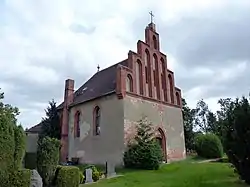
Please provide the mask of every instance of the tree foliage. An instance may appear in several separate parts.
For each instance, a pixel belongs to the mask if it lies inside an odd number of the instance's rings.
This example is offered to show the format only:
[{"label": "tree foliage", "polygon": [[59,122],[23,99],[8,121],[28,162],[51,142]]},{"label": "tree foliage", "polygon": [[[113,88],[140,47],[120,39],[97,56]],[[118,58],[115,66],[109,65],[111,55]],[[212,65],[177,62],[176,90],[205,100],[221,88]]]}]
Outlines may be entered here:
[{"label": "tree foliage", "polygon": [[162,150],[159,144],[159,143],[156,142],[152,127],[152,124],[147,121],[145,117],[139,121],[139,122],[137,126],[137,133],[133,141],[129,143],[128,147],[124,154],[124,161],[125,167],[129,168],[146,169],[152,170],[153,169],[159,169],[159,166],[162,161],[163,157]]},{"label": "tree foliage", "polygon": [[220,119],[224,124],[223,133],[224,147],[230,162],[233,164],[236,170],[240,176],[246,183],[250,184],[250,146],[250,105],[248,99],[243,96],[240,100],[238,97],[235,101],[227,100],[221,100],[222,106]]},{"label": "tree foliage", "polygon": [[21,125],[17,126],[14,127],[15,144],[14,161],[14,166],[16,169],[20,169],[22,165],[22,163],[25,153],[25,137],[26,137],[23,129]]},{"label": "tree foliage", "polygon": [[21,165],[23,157],[23,153],[25,150],[25,135],[23,131],[22,127],[16,125],[17,120],[16,117],[19,113],[18,108],[12,106],[3,102],[4,97],[4,93],[0,93],[0,184],[7,187],[9,186],[13,186],[11,183],[10,176],[12,176]]},{"label": "tree foliage", "polygon": [[194,150],[194,138],[195,134],[194,130],[194,126],[195,112],[196,112],[195,109],[190,109],[187,104],[184,98],[182,98],[182,112],[183,116],[184,130],[185,144],[187,152],[188,151]]},{"label": "tree foliage", "polygon": [[60,119],[56,106],[56,102],[53,100],[49,102],[49,105],[45,111],[46,113],[46,117],[42,119],[42,123],[41,121],[42,127],[42,131],[39,138],[47,136],[51,138],[61,139],[61,134]]},{"label": "tree foliage", "polygon": [[38,171],[41,176],[42,177],[44,186],[49,186],[53,182],[53,178],[55,175],[56,170],[57,166],[59,163],[59,157],[60,141],[54,138],[46,137],[45,137],[38,140],[37,155],[37,167]]}]

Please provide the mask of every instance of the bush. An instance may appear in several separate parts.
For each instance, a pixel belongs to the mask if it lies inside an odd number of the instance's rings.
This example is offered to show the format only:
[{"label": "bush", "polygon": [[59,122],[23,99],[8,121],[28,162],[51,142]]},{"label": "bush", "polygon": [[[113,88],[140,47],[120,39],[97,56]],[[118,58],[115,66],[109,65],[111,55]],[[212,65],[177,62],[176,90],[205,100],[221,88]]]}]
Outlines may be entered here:
[{"label": "bush", "polygon": [[42,177],[44,186],[49,186],[53,181],[54,176],[55,178],[55,174],[57,167],[58,162],[59,164],[59,157],[60,141],[56,139],[47,137],[45,137],[38,140],[37,157],[37,167],[38,171],[41,176]]},{"label": "bush", "polygon": [[152,130],[152,124],[148,123],[145,119],[141,119],[137,127],[137,134],[133,142],[129,144],[128,145],[126,152],[125,150],[123,161],[124,159],[124,164],[126,168],[147,169],[151,170],[154,169],[158,170],[163,157],[162,150],[159,144],[155,141],[154,136],[154,134]]},{"label": "bush", "polygon": [[10,180],[9,180],[11,184],[12,187],[30,187],[31,175],[31,170],[27,169],[22,169],[24,170],[20,170],[13,172],[10,176]]},{"label": "bush", "polygon": [[223,147],[221,142],[219,138],[219,137],[214,134],[208,133],[210,134],[203,134],[197,135],[197,137],[195,139],[195,149],[198,155],[199,156],[205,158],[211,159],[212,158],[221,158],[223,155]]},{"label": "bush", "polygon": [[30,153],[26,152],[25,157],[25,168],[29,169],[33,170],[31,169],[36,169],[37,167],[37,153]]},{"label": "bush", "polygon": [[94,182],[95,180],[95,182],[99,180],[101,173],[97,168],[96,166],[92,165],[87,165],[84,169],[84,175],[86,179],[86,169],[87,169],[91,168],[92,170],[92,178]]},{"label": "bush", "polygon": [[82,184],[84,183],[85,179],[85,177],[82,171],[79,170],[79,183]]},{"label": "bush", "polygon": [[14,161],[15,161],[14,164],[15,169],[20,169],[22,165],[22,163],[25,153],[25,139],[26,137],[23,129],[22,126],[15,126],[14,129],[15,140],[15,144]]},{"label": "bush", "polygon": [[59,169],[58,174],[56,178],[56,186],[59,187],[78,187],[80,182],[79,168],[75,166],[61,166]]},{"label": "bush", "polygon": [[[4,115],[0,114],[0,184],[4,185],[2,186],[6,186],[8,185],[7,183],[9,175],[9,173],[13,172],[14,164],[14,156],[13,158],[15,148],[14,137],[14,129],[13,131],[14,124],[12,124],[9,120],[7,115]],[[0,107],[1,110],[1,105]]]}]

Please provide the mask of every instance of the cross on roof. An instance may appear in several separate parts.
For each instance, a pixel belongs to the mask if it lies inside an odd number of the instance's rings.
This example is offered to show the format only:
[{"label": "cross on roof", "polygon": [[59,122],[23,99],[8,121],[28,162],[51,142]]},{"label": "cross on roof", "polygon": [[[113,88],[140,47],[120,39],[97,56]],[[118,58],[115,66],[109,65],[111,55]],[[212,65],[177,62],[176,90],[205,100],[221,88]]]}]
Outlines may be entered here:
[{"label": "cross on roof", "polygon": [[153,18],[154,16],[151,10],[149,13],[150,15],[151,23],[153,23]]},{"label": "cross on roof", "polygon": [[97,70],[99,73],[100,68],[99,64],[98,63]]}]

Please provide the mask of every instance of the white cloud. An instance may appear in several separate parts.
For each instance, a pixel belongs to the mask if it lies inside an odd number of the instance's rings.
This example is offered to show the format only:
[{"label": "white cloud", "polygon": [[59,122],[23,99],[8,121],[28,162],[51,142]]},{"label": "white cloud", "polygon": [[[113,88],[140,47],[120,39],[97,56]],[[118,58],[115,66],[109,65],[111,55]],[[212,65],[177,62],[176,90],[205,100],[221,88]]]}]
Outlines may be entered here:
[{"label": "white cloud", "polygon": [[[2,6],[5,11],[0,12],[0,59],[0,65],[3,81],[0,85],[5,91],[8,102],[18,106],[21,110],[22,114],[19,119],[24,126],[30,126],[39,121],[44,113],[44,108],[47,103],[36,104],[31,106],[30,102],[40,103],[42,101],[33,101],[36,93],[17,93],[14,90],[21,85],[17,81],[22,81],[22,86],[31,85],[49,89],[54,88],[56,93],[61,96],[54,99],[60,99],[62,96],[64,80],[67,78],[74,78],[75,74],[83,76],[76,81],[78,85],[82,84],[82,81],[95,72],[97,64],[104,68],[126,58],[127,54],[130,49],[135,50],[137,39],[142,39],[134,35],[132,28],[135,20],[142,20],[145,27],[149,18],[148,11],[153,10],[159,28],[166,23],[170,25],[176,22],[187,14],[197,16],[206,10],[218,9],[230,2],[226,0],[215,1],[211,0],[189,0],[191,1],[181,0],[172,1],[162,0],[107,0],[103,1],[97,0],[86,1],[78,0],[18,0],[4,1]],[[175,71],[175,77],[184,76],[185,69],[179,66],[175,56],[168,54],[169,67]],[[184,96],[188,97],[191,103],[197,100],[201,93],[201,88],[197,87],[190,90],[184,90]],[[198,75],[211,74],[211,71],[206,69],[198,69],[191,75],[195,76]],[[238,5],[250,2],[247,0],[238,0]],[[144,33],[144,27],[141,27],[139,36],[143,37]],[[71,28],[79,29],[83,32],[73,32]],[[22,98],[23,102],[14,100],[16,98]],[[162,42],[167,43],[168,39],[162,38]],[[51,94],[46,100],[53,98]],[[235,5],[237,4],[233,1],[229,1]],[[40,88],[35,91],[40,93]],[[223,76],[227,79],[227,73]],[[8,83],[3,82],[8,79]],[[12,94],[9,98],[7,94]],[[31,89],[29,87],[22,89]]]}]

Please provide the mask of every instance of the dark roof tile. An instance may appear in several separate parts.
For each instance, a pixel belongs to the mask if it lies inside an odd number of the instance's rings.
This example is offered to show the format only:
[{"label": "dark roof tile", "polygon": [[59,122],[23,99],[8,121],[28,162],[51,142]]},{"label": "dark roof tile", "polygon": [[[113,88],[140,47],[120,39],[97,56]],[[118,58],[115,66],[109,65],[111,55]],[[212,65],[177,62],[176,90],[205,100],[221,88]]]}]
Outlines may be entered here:
[{"label": "dark roof tile", "polygon": [[[84,84],[76,91],[74,93],[74,98],[73,102],[71,106],[88,101],[107,94],[114,92],[116,88],[116,73],[117,67],[118,65],[122,65],[128,67],[127,59],[120,62],[100,71],[95,74]],[[56,108],[61,109],[62,109],[63,105],[63,103],[62,103]]]}]

